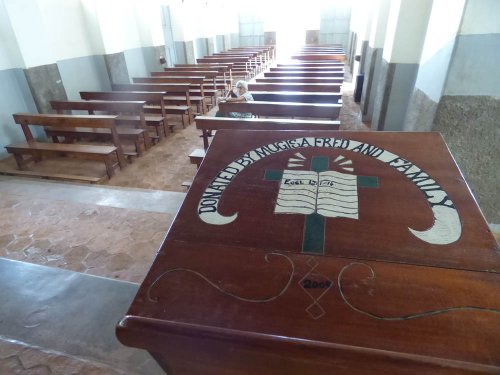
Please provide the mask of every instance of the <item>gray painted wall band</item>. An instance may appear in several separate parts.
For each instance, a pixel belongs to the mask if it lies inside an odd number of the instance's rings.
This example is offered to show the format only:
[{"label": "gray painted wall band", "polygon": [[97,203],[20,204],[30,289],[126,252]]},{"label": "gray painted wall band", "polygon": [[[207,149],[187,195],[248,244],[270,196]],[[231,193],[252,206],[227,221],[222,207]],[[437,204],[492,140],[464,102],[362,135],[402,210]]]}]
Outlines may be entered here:
[{"label": "gray painted wall band", "polygon": [[383,48],[380,48],[375,60],[375,64],[372,82],[372,86],[370,90],[370,99],[368,105],[366,117],[367,115],[371,121],[374,111],[375,98],[377,92],[376,87],[376,83],[380,79],[381,69],[383,61]]},{"label": "gray painted wall band", "polygon": [[366,57],[368,45],[368,41],[366,40],[365,40],[361,42],[361,52],[359,68],[359,74],[365,74],[367,64],[366,63]]},{"label": "gray painted wall band", "polygon": [[[132,49],[124,50],[124,54],[126,65],[130,79],[134,77],[145,77],[149,76],[149,71],[146,67],[146,63],[145,54],[142,48],[136,48]],[[150,61],[154,58],[154,51],[152,47],[150,47],[147,54]]]},{"label": "gray painted wall band", "polygon": [[208,55],[207,44],[207,38],[197,38],[196,40],[195,38],[193,45],[194,45],[195,53],[196,58],[202,58],[207,55]]},{"label": "gray painted wall band", "polygon": [[185,41],[187,42],[183,42],[185,46],[185,50],[186,62],[188,64],[195,64],[196,62],[194,47],[194,42],[192,41]]},{"label": "gray painted wall band", "polygon": [[414,85],[418,69],[418,64],[389,63],[383,58],[380,79],[377,83],[377,92],[375,100],[373,119],[373,126],[379,130],[398,131],[403,129],[407,110],[410,99],[413,93]]},{"label": "gray painted wall band", "polygon": [[353,32],[352,34],[351,32],[351,46],[349,54],[349,66],[352,73],[353,73],[354,63],[355,52],[356,48],[357,40],[357,34]]},{"label": "gray painted wall band", "polygon": [[381,60],[380,71],[379,78],[375,86],[375,91],[374,110],[372,120],[372,129],[384,130],[385,121],[392,83],[394,76],[394,67],[384,59]]},{"label": "gray painted wall band", "polygon": [[414,88],[415,81],[418,71],[419,64],[410,64],[394,63],[394,79],[392,83],[390,99],[387,109],[387,115],[385,121],[384,130],[391,131],[399,131],[403,129],[407,110]]},{"label": "gray painted wall band", "polygon": [[223,35],[216,35],[216,52],[220,52],[225,51],[224,46],[224,40]]},{"label": "gray painted wall band", "polygon": [[479,34],[475,35],[461,35],[457,36],[455,52],[450,67],[444,95],[488,95],[500,97],[500,71],[499,67],[500,59],[500,34]]},{"label": "gray painted wall band", "polygon": [[174,64],[186,64],[187,62],[186,55],[185,46],[184,42],[180,42],[176,41],[174,44],[176,59],[176,61],[174,61]]},{"label": "gray painted wall band", "polygon": [[415,87],[422,91],[426,96],[430,97],[433,101],[438,102],[442,94],[444,89],[453,52],[455,43],[455,38],[453,38],[431,57],[420,66],[416,82]]},{"label": "gray painted wall band", "polygon": [[366,67],[367,67],[365,72],[363,88],[360,106],[362,111],[363,121],[370,121],[373,111],[373,105],[371,105],[371,112],[369,113],[370,105],[374,96],[372,92],[373,82],[377,80],[377,77],[375,77],[375,69],[377,60],[381,61],[382,52],[382,48],[373,48],[368,45],[366,53]]},{"label": "gray painted wall band", "polygon": [[231,46],[233,48],[240,47],[239,37],[240,39],[239,33],[232,33],[230,34]]},{"label": "gray painted wall band", "polygon": [[215,44],[214,42],[214,38],[212,37],[208,38],[206,38],[207,54],[209,55],[213,55],[214,51]]},{"label": "gray painted wall band", "polygon": [[230,50],[228,49],[232,48],[231,43],[231,38],[230,34],[225,34],[223,35],[224,49],[225,51]]},{"label": "gray painted wall band", "polygon": [[[20,126],[14,123],[12,114],[18,112],[23,112],[36,113],[37,109],[28,85],[25,74],[20,67],[15,69],[0,70],[0,96],[0,157],[4,157],[8,154],[3,146],[13,143],[26,140]],[[44,130],[33,127],[32,131],[35,137],[40,137]]]},{"label": "gray painted wall band", "polygon": [[64,87],[69,100],[80,100],[79,91],[106,91],[111,89],[111,87],[104,57],[101,55],[94,56],[88,56],[58,61],[57,63]]}]

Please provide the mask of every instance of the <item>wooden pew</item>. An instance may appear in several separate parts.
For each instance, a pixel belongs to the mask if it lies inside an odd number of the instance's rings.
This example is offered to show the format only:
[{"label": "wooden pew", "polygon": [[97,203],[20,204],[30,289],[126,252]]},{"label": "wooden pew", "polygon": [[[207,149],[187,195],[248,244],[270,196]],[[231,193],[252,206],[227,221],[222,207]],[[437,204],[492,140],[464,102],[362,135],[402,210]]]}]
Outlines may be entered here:
[{"label": "wooden pew", "polygon": [[323,118],[333,120],[338,118],[342,104],[308,103],[282,102],[250,101],[252,102],[223,102],[219,103],[219,111],[225,114],[231,112],[252,113],[253,115],[260,116],[286,117],[290,118],[297,117],[302,117]]},{"label": "wooden pew", "polygon": [[256,75],[261,72],[264,65],[264,61],[261,57],[260,59],[261,51],[248,50],[244,51],[226,51],[215,53],[210,56],[205,56],[205,58],[222,57],[244,57],[248,58],[248,66],[254,70]]},{"label": "wooden pew", "polygon": [[285,67],[272,67],[268,70],[274,73],[274,71],[278,72],[289,71],[297,71],[312,72],[333,71],[337,72],[341,71],[344,72],[344,67],[343,65],[337,66],[315,67],[307,67],[299,66],[295,65],[297,66]]},{"label": "wooden pew", "polygon": [[256,83],[315,83],[336,84],[342,84],[345,78],[341,77],[297,77],[286,76],[282,77],[270,77],[256,78]]},{"label": "wooden pew", "polygon": [[[50,101],[51,107],[59,114],[63,114],[67,111],[79,110],[80,111],[87,111],[90,115],[94,115],[96,111],[101,112],[107,112],[106,114],[130,113],[137,114],[139,120],[134,129],[121,127],[117,127],[117,132],[120,139],[124,139],[131,140],[135,146],[135,152],[123,152],[128,156],[140,156],[142,153],[140,142],[142,137],[144,143],[144,147],[147,151],[151,145],[151,139],[147,131],[143,107],[146,101]],[[83,128],[53,129],[47,128],[45,133],[52,138],[54,142],[58,142],[58,137],[63,137],[67,140],[77,139],[83,137],[95,136],[107,140],[112,140],[112,135],[110,129],[102,129],[97,134],[95,129]],[[117,115],[115,124],[119,124]]]},{"label": "wooden pew", "polygon": [[311,92],[339,92],[343,84],[337,83],[332,84],[322,83],[280,83],[260,82],[255,83],[249,83],[248,88],[250,92],[257,91],[288,91]]},{"label": "wooden pew", "polygon": [[[197,59],[197,63],[234,63],[232,71],[235,76],[236,72],[241,73],[247,78],[253,75],[254,71],[250,65],[250,59],[247,57],[206,57]],[[245,70],[239,70],[244,67]]]},{"label": "wooden pew", "polygon": [[205,83],[213,83],[213,89],[217,89],[216,85],[219,83],[227,84],[228,79],[226,76],[226,71],[213,68],[192,68],[194,69],[186,68],[164,68],[164,71],[154,72],[150,73],[152,77],[167,77],[190,76],[201,76],[205,77]]},{"label": "wooden pew", "polygon": [[251,93],[255,101],[285,102],[312,103],[324,103],[337,104],[343,95],[336,93],[314,92],[307,92],[285,91],[281,92],[261,91],[252,91]]},{"label": "wooden pew", "polygon": [[322,71],[318,72],[300,71],[293,71],[269,72],[264,72],[264,77],[340,77],[344,78],[344,71]]},{"label": "wooden pew", "polygon": [[[54,114],[50,115],[43,114],[17,113],[13,115],[15,123],[20,124],[26,138],[26,142],[20,142],[5,146],[8,152],[13,154],[19,169],[23,170],[28,162],[34,161],[36,162],[41,161],[43,155],[58,155],[62,154],[74,156],[82,159],[103,161],[105,165],[108,177],[111,178],[114,173],[114,168],[113,157],[116,157],[118,164],[122,170],[126,165],[126,162],[115,126],[115,116],[95,116],[91,115],[79,116]],[[42,142],[36,141],[33,136],[29,127],[31,125],[57,128],[61,129],[76,128],[109,129],[114,146],[98,145],[90,145]],[[66,179],[72,179],[93,182],[88,177],[72,175],[64,175]],[[51,174],[44,174],[43,177],[51,177]],[[25,155],[31,156],[27,159],[23,159]],[[62,177],[58,174],[53,177]]]},{"label": "wooden pew", "polygon": [[[80,97],[85,100],[128,101],[146,101],[150,109],[152,105],[157,111],[158,114],[145,113],[145,122],[147,126],[155,127],[156,136],[152,137],[158,141],[167,135],[167,126],[170,126],[170,131],[173,132],[173,125],[168,125],[166,115],[165,104],[163,99],[165,92],[129,91],[109,91],[107,92],[80,92]],[[141,120],[134,116],[125,116],[123,115],[119,117],[118,123],[133,123]],[[146,105],[143,109],[146,113],[146,111]]]},{"label": "wooden pew", "polygon": [[172,68],[164,68],[165,71],[170,70],[172,71],[177,70],[210,71],[217,71],[220,77],[224,79],[232,79],[232,75],[233,63],[227,63],[222,64],[220,63],[211,63],[189,64],[177,64]]},{"label": "wooden pew", "polygon": [[337,62],[333,61],[327,62],[307,62],[295,61],[297,62],[281,63],[276,64],[277,67],[283,67],[288,68],[288,67],[292,68],[296,67],[296,70],[302,70],[299,68],[304,67],[343,67],[345,63],[341,62]]},{"label": "wooden pew", "polygon": [[202,135],[205,151],[208,147],[208,133],[213,130],[230,129],[257,130],[302,130],[306,129],[313,130],[338,130],[341,121],[310,120],[278,119],[237,118],[218,117],[206,116],[198,116],[196,119],[196,128],[202,130]]},{"label": "wooden pew", "polygon": [[292,55],[292,59],[299,60],[306,60],[304,61],[313,60],[334,60],[345,61],[346,57],[345,53],[339,52],[338,53],[326,54],[328,53],[323,54],[317,53],[310,54],[312,53],[301,53]]},{"label": "wooden pew", "polygon": [[[133,77],[133,83],[190,83],[190,95],[195,97],[198,96],[202,97],[203,99],[210,98],[210,102],[214,102],[213,98],[216,98],[218,90],[214,89],[205,89],[204,83],[205,77],[203,76],[178,76],[168,77],[164,76],[146,77]],[[201,107],[201,112],[206,114],[206,107],[207,103],[202,99]]]},{"label": "wooden pew", "polygon": [[[165,104],[173,102],[176,105],[165,105],[165,112],[169,114],[180,114],[182,118],[182,124],[185,129],[186,124],[184,115],[187,115],[189,124],[194,118],[191,106],[191,98],[189,92],[190,89],[189,84],[145,84],[133,83],[131,84],[113,84],[111,89],[118,91],[138,91],[161,92],[165,93],[164,98]],[[201,102],[201,98],[197,97],[196,100]],[[149,111],[148,107],[145,111]],[[185,94],[183,95],[177,95],[179,94]]]}]

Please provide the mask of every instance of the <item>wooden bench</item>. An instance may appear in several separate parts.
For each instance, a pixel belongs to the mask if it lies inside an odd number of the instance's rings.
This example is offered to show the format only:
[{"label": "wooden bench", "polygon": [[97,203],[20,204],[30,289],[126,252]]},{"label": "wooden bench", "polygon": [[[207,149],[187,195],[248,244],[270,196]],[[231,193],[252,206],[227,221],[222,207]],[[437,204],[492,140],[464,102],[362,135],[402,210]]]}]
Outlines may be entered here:
[{"label": "wooden bench", "polygon": [[189,155],[191,165],[192,164],[196,164],[197,168],[199,168],[203,159],[205,155],[205,150],[201,149],[194,149]]},{"label": "wooden bench", "polygon": [[253,115],[260,116],[286,117],[290,118],[297,117],[304,117],[321,118],[333,120],[338,118],[342,105],[338,104],[308,103],[282,102],[273,102],[251,101],[249,102],[223,102],[219,103],[219,111],[226,114],[230,112],[252,113]]},{"label": "wooden bench", "polygon": [[216,84],[222,83],[228,86],[232,81],[231,69],[229,72],[229,77],[227,74],[227,69],[209,68],[164,68],[164,71],[158,72],[151,72],[151,77],[173,77],[190,75],[193,76],[205,76],[205,83],[213,83],[213,89],[216,89]]},{"label": "wooden bench", "polygon": [[301,130],[305,129],[314,130],[338,130],[340,125],[340,121],[308,120],[282,119],[268,119],[246,118],[233,118],[204,116],[198,116],[196,119],[196,128],[202,130],[202,136],[205,150],[208,148],[208,135],[211,130],[231,129],[254,130]]},{"label": "wooden bench", "polygon": [[[82,111],[86,111],[92,116],[96,111],[101,112],[109,112],[105,114],[130,113],[138,114],[139,122],[136,122],[136,129],[117,127],[117,132],[120,139],[124,139],[131,140],[135,146],[135,152],[123,152],[128,156],[138,156],[142,155],[141,138],[146,150],[151,146],[151,139],[147,131],[143,107],[146,102],[142,101],[84,101],[50,101],[51,106],[57,113],[62,114],[66,111],[78,110]],[[52,138],[54,142],[59,142],[58,137],[64,137],[67,143],[71,143],[74,139],[78,139],[82,137],[97,137],[106,140],[112,140],[110,129],[99,129],[96,133],[96,129],[82,128],[66,129],[46,129],[46,134]],[[118,119],[115,124],[119,123]]]},{"label": "wooden bench", "polygon": [[341,51],[337,52],[339,53],[301,53],[292,55],[291,59],[300,60],[332,60],[345,61],[346,59],[346,54]]},{"label": "wooden bench", "polygon": [[[103,161],[105,165],[108,178],[113,177],[115,164],[112,157],[116,157],[118,166],[122,169],[126,166],[126,162],[118,136],[115,125],[115,116],[95,116],[91,115],[77,116],[56,114],[52,115],[44,115],[25,113],[17,113],[13,115],[15,123],[20,124],[26,138],[27,142],[20,142],[5,146],[8,152],[13,154],[19,169],[21,170],[25,169],[26,164],[32,161],[38,162],[42,160],[42,156],[49,155],[71,155],[82,159]],[[57,128],[61,129],[76,128],[109,129],[112,136],[113,146],[72,144],[61,143],[39,142],[35,140],[29,127],[31,125]],[[85,177],[73,175],[64,175],[68,178],[85,181]],[[26,155],[31,156],[26,159],[23,157]]]},{"label": "wooden bench", "polygon": [[202,99],[201,103],[197,107],[198,112],[206,113],[207,109],[207,104],[204,99],[206,98],[210,98],[212,103],[212,98],[216,97],[217,90],[211,89],[205,89],[204,84],[205,76],[177,76],[173,77],[159,76],[154,77],[133,77],[133,83],[151,83],[155,84],[160,83],[160,84],[181,83],[190,83],[190,97],[201,97]]},{"label": "wooden bench", "polygon": [[247,78],[254,75],[254,71],[251,67],[250,60],[248,57],[206,57],[197,59],[197,63],[223,63],[221,64],[229,63],[233,63],[233,67],[232,70],[234,76],[237,72],[243,75]]},{"label": "wooden bench", "polygon": [[313,72],[307,71],[301,70],[303,71],[284,71],[264,72],[264,77],[340,77],[344,78],[344,71],[327,71]]},{"label": "wooden bench", "polygon": [[[169,125],[166,118],[165,104],[163,99],[165,92],[129,91],[118,91],[96,92],[86,92],[80,92],[80,97],[84,100],[99,100],[114,101],[118,100],[133,101],[146,101],[148,105],[143,108],[143,112],[148,112],[152,106],[157,114],[145,113],[145,121],[146,125],[155,128],[156,136],[152,137],[157,140],[160,140],[167,135],[167,126],[169,126],[172,133],[174,125]],[[117,123],[136,123],[141,120],[136,116],[122,116],[124,115],[118,117]]]},{"label": "wooden bench", "polygon": [[283,77],[272,77],[256,78],[256,83],[315,83],[336,84],[342,84],[345,79],[342,77],[296,77],[287,76]]},{"label": "wooden bench", "polygon": [[276,64],[277,67],[290,68],[296,68],[293,70],[301,70],[302,67],[341,67],[345,66],[343,62],[335,62],[331,61],[333,62],[306,62],[284,63],[280,63]]},{"label": "wooden bench", "polygon": [[[184,128],[186,127],[185,114],[188,119],[188,123],[192,122],[194,118],[191,106],[191,98],[189,92],[189,84],[145,84],[133,83],[131,84],[113,84],[111,89],[118,91],[139,91],[160,92],[164,92],[165,112],[169,114],[180,114],[182,119],[182,124]],[[148,111],[155,108],[146,107],[145,110]],[[176,105],[167,105],[167,103],[173,103]],[[197,100],[201,100],[201,98],[197,98]]]},{"label": "wooden bench", "polygon": [[252,91],[251,93],[255,101],[285,102],[310,103],[323,103],[338,104],[341,99],[342,95],[336,93],[314,92],[307,92],[285,91],[280,92],[262,91]]},{"label": "wooden bench", "polygon": [[232,75],[233,63],[223,63],[225,64],[217,63],[206,63],[204,64],[177,64],[172,68],[164,68],[165,71],[169,70],[172,71],[178,70],[203,71],[217,71],[219,76],[225,80],[229,79],[232,80]]},{"label": "wooden bench", "polygon": [[255,83],[249,83],[248,88],[250,92],[257,91],[288,91],[311,92],[339,92],[343,84],[337,83],[288,83],[284,83],[259,82]]},{"label": "wooden bench", "polygon": [[332,71],[339,72],[344,72],[344,66],[342,65],[340,66],[336,66],[314,67],[295,66],[289,67],[271,67],[268,71],[275,72],[299,71],[312,72]]}]

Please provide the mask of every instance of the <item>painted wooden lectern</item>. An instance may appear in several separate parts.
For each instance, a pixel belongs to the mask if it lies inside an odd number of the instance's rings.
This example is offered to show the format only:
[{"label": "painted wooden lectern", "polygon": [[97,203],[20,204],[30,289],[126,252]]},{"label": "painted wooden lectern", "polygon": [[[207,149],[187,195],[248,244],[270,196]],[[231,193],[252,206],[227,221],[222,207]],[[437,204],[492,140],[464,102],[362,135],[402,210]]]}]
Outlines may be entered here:
[{"label": "painted wooden lectern", "polygon": [[148,350],[169,375],[190,374],[287,374],[500,374],[500,250],[446,145],[439,133],[304,131],[219,131],[155,260],[129,310],[117,327],[117,337],[126,345]]}]

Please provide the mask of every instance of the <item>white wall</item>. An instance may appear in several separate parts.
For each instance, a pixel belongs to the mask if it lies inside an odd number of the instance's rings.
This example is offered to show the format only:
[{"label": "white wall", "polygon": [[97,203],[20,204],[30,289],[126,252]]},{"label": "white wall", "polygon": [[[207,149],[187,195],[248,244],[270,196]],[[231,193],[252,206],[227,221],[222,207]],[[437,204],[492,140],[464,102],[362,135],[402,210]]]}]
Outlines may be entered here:
[{"label": "white wall", "polygon": [[[39,9],[45,28],[45,34],[49,42],[53,48],[53,57],[57,60],[71,59],[77,57],[93,55],[94,53],[93,47],[88,37],[87,32],[82,5],[80,0],[38,0]],[[38,40],[31,29],[34,42]]]},{"label": "white wall", "polygon": [[165,45],[162,26],[161,11],[161,5],[157,2],[136,1],[134,4],[134,9],[141,45],[142,47],[157,46]]},{"label": "white wall", "polygon": [[104,1],[96,1],[95,4],[98,20],[100,27],[105,53],[109,54],[121,52],[127,49],[133,49],[141,46],[141,41],[139,35],[135,18],[133,5],[130,1],[112,0],[106,0]]},{"label": "white wall", "polygon": [[373,17],[370,34],[369,45],[373,48],[383,48],[385,40],[388,19],[389,15],[390,5],[390,0],[379,0],[378,3],[374,10]]},{"label": "white wall", "polygon": [[492,96],[500,99],[500,69],[498,69],[500,60],[500,2],[491,0],[468,0],[466,3],[461,27],[457,36],[453,52],[453,58],[450,65],[445,87],[444,94],[451,95]]},{"label": "white wall", "polygon": [[496,0],[469,0],[467,3],[461,28],[459,34],[491,34],[500,33],[500,1]]},{"label": "white wall", "polygon": [[0,70],[24,67],[24,63],[18,47],[16,39],[7,11],[5,7],[4,0],[0,0],[0,41],[1,39],[0,48]]},{"label": "white wall", "polygon": [[55,62],[54,52],[46,31],[46,27],[39,8],[39,1],[35,0],[4,0],[6,8],[19,50],[22,56],[26,68],[53,63]]},{"label": "white wall", "polygon": [[455,39],[457,32],[458,32],[464,8],[465,0],[434,0],[428,27],[421,58],[420,64],[424,64],[445,46]]},{"label": "white wall", "polygon": [[436,102],[439,102],[444,88],[452,55],[454,50],[455,40],[461,21],[464,8],[465,0],[434,0],[426,36],[420,61],[420,67],[415,86],[422,91],[431,99]]}]

